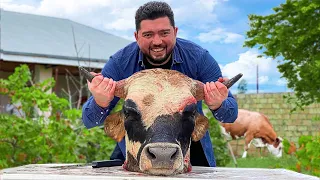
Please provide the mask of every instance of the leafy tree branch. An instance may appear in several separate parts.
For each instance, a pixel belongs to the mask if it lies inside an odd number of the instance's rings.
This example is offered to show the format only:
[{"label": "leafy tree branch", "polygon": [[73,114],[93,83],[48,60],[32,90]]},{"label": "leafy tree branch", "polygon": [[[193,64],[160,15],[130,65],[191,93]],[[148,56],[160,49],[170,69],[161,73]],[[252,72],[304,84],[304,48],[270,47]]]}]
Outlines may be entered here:
[{"label": "leafy tree branch", "polygon": [[244,46],[252,48],[257,47],[262,50],[266,56],[270,56],[275,59],[277,57],[283,60],[279,60],[278,70],[282,73],[282,77],[286,78],[288,82],[288,87],[293,89],[295,92],[295,97],[286,96],[289,101],[295,102],[296,106],[293,110],[300,108],[315,102],[320,102],[320,26],[320,0],[287,0],[286,2],[273,9],[275,13],[267,16],[253,15],[249,15],[250,25],[250,29],[247,33],[247,37]]}]

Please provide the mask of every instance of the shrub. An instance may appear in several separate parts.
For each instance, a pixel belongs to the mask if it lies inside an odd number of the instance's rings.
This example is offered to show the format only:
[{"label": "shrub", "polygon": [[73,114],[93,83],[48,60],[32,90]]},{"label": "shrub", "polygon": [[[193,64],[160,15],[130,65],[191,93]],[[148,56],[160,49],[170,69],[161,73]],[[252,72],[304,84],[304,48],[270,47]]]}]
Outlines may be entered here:
[{"label": "shrub", "polygon": [[[298,172],[304,172],[304,171],[308,172],[308,173],[316,176],[320,176],[320,136],[300,136],[298,142],[299,146],[294,154],[294,155],[297,159],[297,162],[295,166],[295,167],[291,169]],[[289,150],[290,144],[288,140],[284,140],[284,151],[289,154],[293,152],[292,151],[290,152]]]},{"label": "shrub", "polygon": [[222,167],[222,166],[226,166],[230,161],[231,160],[230,158],[229,151],[227,147],[226,141],[224,137],[221,133],[220,124],[219,126],[219,121],[214,118],[211,112],[205,104],[203,102],[203,110],[206,116],[209,120],[210,128],[209,126],[209,131],[211,139],[211,141],[213,145],[214,153],[216,160],[216,165]]},{"label": "shrub", "polygon": [[[47,93],[47,91],[53,87],[55,83],[53,79],[49,79],[40,83],[33,83],[31,79],[31,74],[27,65],[23,65],[16,68],[15,73],[11,75],[8,79],[0,79],[0,88],[7,90],[0,93],[8,95],[12,103],[20,102],[22,105],[16,108],[21,112],[22,117],[5,114],[0,114],[0,169],[10,167],[33,163],[69,163],[90,162],[94,160],[107,159],[110,155],[115,144],[113,140],[105,136],[103,131],[99,128],[88,130],[84,127],[80,120],[81,116],[81,110],[75,109],[68,109],[68,101],[62,98],[57,97],[54,93]],[[50,110],[51,114],[49,117],[46,117],[40,112]],[[34,107],[40,108],[40,111],[34,111]]]}]

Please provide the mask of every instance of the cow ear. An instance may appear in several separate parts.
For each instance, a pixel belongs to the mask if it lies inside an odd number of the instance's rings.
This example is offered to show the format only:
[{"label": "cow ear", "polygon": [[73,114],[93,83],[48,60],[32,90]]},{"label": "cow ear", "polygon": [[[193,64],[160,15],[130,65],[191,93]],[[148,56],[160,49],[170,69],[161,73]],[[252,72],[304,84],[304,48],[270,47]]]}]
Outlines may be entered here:
[{"label": "cow ear", "polygon": [[193,141],[195,141],[195,142],[200,140],[205,134],[209,127],[209,122],[208,118],[202,115],[198,114],[196,118],[195,123],[194,131],[193,131],[191,136]]},{"label": "cow ear", "polygon": [[123,139],[125,135],[124,120],[122,113],[120,111],[115,113],[114,113],[110,115],[105,119],[104,124],[104,130],[107,135],[118,142],[119,142]]}]

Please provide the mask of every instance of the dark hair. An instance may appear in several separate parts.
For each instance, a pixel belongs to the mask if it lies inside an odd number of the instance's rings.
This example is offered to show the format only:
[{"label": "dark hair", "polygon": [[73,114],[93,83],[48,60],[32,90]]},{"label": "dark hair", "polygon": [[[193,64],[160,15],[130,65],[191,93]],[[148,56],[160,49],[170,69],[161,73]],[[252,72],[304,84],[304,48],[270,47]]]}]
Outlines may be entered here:
[{"label": "dark hair", "polygon": [[146,20],[153,20],[162,17],[168,17],[170,21],[170,23],[174,28],[175,24],[174,19],[174,14],[171,8],[167,3],[163,2],[155,1],[150,1],[152,2],[148,2],[141,6],[139,8],[136,12],[135,18],[136,30],[137,32],[140,28],[141,21]]}]

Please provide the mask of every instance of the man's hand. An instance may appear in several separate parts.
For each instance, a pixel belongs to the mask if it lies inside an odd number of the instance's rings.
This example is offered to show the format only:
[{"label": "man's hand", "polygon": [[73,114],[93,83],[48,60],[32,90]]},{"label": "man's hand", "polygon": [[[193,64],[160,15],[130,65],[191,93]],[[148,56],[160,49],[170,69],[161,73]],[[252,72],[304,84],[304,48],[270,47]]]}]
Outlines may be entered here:
[{"label": "man's hand", "polygon": [[218,78],[220,79],[216,82],[206,82],[208,83],[204,84],[204,88],[205,102],[210,109],[213,110],[217,110],[221,105],[224,100],[227,99],[228,95],[228,90],[226,86],[221,83],[225,80],[228,80],[225,78]]},{"label": "man's hand", "polygon": [[88,87],[93,96],[95,101],[100,107],[104,108],[108,106],[113,99],[116,86],[116,82],[111,79],[107,78],[105,78],[99,73],[90,72],[91,74],[95,76],[92,80],[92,82],[87,81],[88,83]]}]

